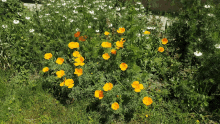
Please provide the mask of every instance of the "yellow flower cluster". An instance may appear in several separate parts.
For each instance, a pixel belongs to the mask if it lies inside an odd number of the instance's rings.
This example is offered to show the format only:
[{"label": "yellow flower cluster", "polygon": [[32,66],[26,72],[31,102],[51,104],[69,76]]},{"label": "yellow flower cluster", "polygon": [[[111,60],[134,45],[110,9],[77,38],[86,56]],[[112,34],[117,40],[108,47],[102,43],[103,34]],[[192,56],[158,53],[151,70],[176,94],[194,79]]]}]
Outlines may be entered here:
[{"label": "yellow flower cluster", "polygon": [[[163,38],[162,40],[162,44],[164,44],[164,45],[168,43],[168,42],[167,38]],[[164,52],[164,48],[163,47],[159,47],[158,50],[160,52]]]},{"label": "yellow flower cluster", "polygon": [[60,86],[64,86],[64,85],[68,87],[68,88],[72,88],[74,86],[74,82],[73,79],[68,79],[64,78],[66,79],[61,83],[60,82]]},{"label": "yellow flower cluster", "polygon": [[135,87],[135,92],[139,92],[144,89],[143,84],[139,84],[139,81],[135,81],[131,84],[134,89]]}]

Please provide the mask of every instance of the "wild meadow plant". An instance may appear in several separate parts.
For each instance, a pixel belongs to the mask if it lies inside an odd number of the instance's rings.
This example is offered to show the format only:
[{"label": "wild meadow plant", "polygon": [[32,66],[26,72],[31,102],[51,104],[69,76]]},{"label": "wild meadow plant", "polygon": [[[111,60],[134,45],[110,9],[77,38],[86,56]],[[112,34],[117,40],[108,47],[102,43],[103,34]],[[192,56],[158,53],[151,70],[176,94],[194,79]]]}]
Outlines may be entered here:
[{"label": "wild meadow plant", "polygon": [[[41,75],[44,80],[43,88],[49,88],[55,95],[62,94],[57,98],[62,100],[63,94],[68,94],[68,97],[75,100],[76,102],[82,99],[92,99],[91,103],[94,103],[98,111],[104,116],[110,120],[119,116],[123,119],[128,115],[133,115],[133,112],[140,108],[145,109],[150,112],[158,108],[159,104],[174,97],[180,107],[191,107],[191,108],[207,106],[207,101],[206,96],[199,94],[196,90],[196,81],[193,76],[192,71],[196,72],[197,68],[192,65],[189,72],[185,71],[185,68],[181,68],[184,63],[178,60],[181,53],[174,54],[175,50],[180,48],[175,46],[175,42],[182,42],[182,40],[174,41],[172,40],[178,37],[172,37],[172,33],[168,33],[168,35],[161,38],[157,36],[157,27],[151,27],[151,25],[147,25],[147,17],[143,5],[138,1],[133,5],[128,2],[121,3],[116,0],[107,1],[79,0],[72,1],[52,0],[43,3],[43,8],[39,11],[31,13],[26,10],[20,16],[11,18],[4,22],[8,27],[3,29],[1,34],[3,43],[7,43],[11,45],[9,52],[11,56],[12,65],[19,69],[22,66],[33,69],[41,70]],[[201,55],[200,50],[194,49],[186,54],[192,55]],[[6,4],[11,1],[7,0],[6,2],[0,2],[0,4]],[[184,33],[190,33],[188,30]],[[145,117],[152,116],[148,114]],[[196,94],[196,97],[191,97]]]}]

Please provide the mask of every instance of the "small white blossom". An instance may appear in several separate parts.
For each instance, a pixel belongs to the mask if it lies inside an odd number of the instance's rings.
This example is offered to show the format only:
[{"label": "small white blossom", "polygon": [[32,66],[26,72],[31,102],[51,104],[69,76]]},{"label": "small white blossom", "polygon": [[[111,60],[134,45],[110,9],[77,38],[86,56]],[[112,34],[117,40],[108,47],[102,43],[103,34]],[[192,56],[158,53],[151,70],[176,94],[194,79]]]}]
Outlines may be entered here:
[{"label": "small white blossom", "polygon": [[24,17],[28,20],[31,18],[29,17]]},{"label": "small white blossom", "polygon": [[99,30],[96,30],[96,32],[99,32]]},{"label": "small white blossom", "polygon": [[42,18],[42,15],[40,15],[39,18]]},{"label": "small white blossom", "polygon": [[77,29],[76,27],[76,31],[79,31],[78,27]]},{"label": "small white blossom", "polygon": [[125,10],[126,8],[127,7],[122,7],[122,10]]},{"label": "small white blossom", "polygon": [[22,14],[18,12],[17,13],[20,17]]},{"label": "small white blossom", "polygon": [[195,54],[193,55],[200,56],[202,55],[202,53],[197,51],[193,53]]},{"label": "small white blossom", "polygon": [[219,49],[220,48],[220,44],[216,44],[215,47]]},{"label": "small white blossom", "polygon": [[91,28],[91,26],[88,26],[88,28]]},{"label": "small white blossom", "polygon": [[68,18],[64,15],[62,16],[66,19]]},{"label": "small white blossom", "polygon": [[48,21],[53,21],[49,19],[46,21],[50,22]]},{"label": "small white blossom", "polygon": [[29,32],[32,32],[30,33],[34,32],[34,29],[30,29]]},{"label": "small white blossom", "polygon": [[112,24],[110,24],[109,27],[112,27]]},{"label": "small white blossom", "polygon": [[73,21],[71,18],[70,22],[72,23]]},{"label": "small white blossom", "polygon": [[6,0],[2,0],[2,2],[6,2]]},{"label": "small white blossom", "polygon": [[94,17],[95,20],[98,20],[96,19],[98,18]]},{"label": "small white blossom", "polygon": [[135,8],[136,11],[140,10],[138,9],[140,8]]},{"label": "small white blossom", "polygon": [[19,22],[19,20],[14,20],[13,22],[14,24],[18,24]]},{"label": "small white blossom", "polygon": [[57,6],[58,8],[62,6]]},{"label": "small white blossom", "polygon": [[109,9],[112,9],[114,7],[110,6],[109,5]]},{"label": "small white blossom", "polygon": [[67,4],[65,3],[61,4],[64,6]]},{"label": "small white blossom", "polygon": [[120,11],[120,8],[118,7],[117,6],[116,11]]},{"label": "small white blossom", "polygon": [[136,4],[141,4],[141,2],[137,2]]},{"label": "small white blossom", "polygon": [[210,8],[212,6],[208,5],[203,6],[206,8]]},{"label": "small white blossom", "polygon": [[59,11],[55,11],[55,13],[59,13]]},{"label": "small white blossom", "polygon": [[147,29],[156,29],[156,27],[147,27]]},{"label": "small white blossom", "polygon": [[74,10],[74,11],[72,12],[77,13],[79,12]]},{"label": "small white blossom", "polygon": [[212,14],[208,13],[210,14],[207,14],[208,16],[213,17],[216,15]]},{"label": "small white blossom", "polygon": [[2,25],[2,28],[7,28],[7,25]]},{"label": "small white blossom", "polygon": [[46,5],[48,6],[52,5],[50,4],[50,3]]},{"label": "small white blossom", "polygon": [[88,12],[91,14],[94,14],[94,11],[93,10]]},{"label": "small white blossom", "polygon": [[49,15],[51,14],[44,14],[48,16]]}]

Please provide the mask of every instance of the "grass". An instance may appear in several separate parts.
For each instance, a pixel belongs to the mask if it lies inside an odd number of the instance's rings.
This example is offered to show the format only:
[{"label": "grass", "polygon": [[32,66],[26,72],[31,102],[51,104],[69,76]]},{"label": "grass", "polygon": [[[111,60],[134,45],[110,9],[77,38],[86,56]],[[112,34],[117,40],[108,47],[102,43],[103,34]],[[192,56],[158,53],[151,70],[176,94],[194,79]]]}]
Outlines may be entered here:
[{"label": "grass", "polygon": [[[207,118],[212,116],[204,117],[204,121],[197,113],[190,113],[183,109],[179,108],[180,105],[174,101],[164,100],[157,104],[152,111],[148,111],[146,108],[140,107],[138,111],[134,111],[134,116],[127,114],[125,119],[119,118],[110,122],[106,122],[106,118],[103,118],[103,112],[99,111],[96,105],[97,101],[92,98],[79,100],[79,101],[68,99],[64,101],[60,101],[56,99],[56,95],[52,95],[51,92],[44,90],[44,86],[42,83],[42,79],[37,73],[33,74],[15,72],[14,70],[1,70],[0,73],[1,80],[0,85],[1,104],[0,108],[1,112],[0,116],[1,120],[1,123],[51,123],[118,123],[128,123],[132,124],[141,123],[157,124],[162,123],[179,123],[192,124],[196,122],[196,120],[200,120],[201,123],[208,123],[210,120]],[[148,115],[148,117],[145,116]]]}]

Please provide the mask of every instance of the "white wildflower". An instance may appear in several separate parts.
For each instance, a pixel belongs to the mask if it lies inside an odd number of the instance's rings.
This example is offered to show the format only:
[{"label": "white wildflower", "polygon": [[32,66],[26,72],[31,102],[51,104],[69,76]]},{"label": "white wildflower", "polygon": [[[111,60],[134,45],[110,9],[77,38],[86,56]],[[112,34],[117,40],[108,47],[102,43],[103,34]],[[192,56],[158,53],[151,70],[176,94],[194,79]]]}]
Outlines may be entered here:
[{"label": "white wildflower", "polygon": [[42,18],[42,15],[40,15],[39,18]]},{"label": "white wildflower", "polygon": [[32,32],[30,33],[34,32],[34,29],[30,29],[29,32]]},{"label": "white wildflower", "polygon": [[195,54],[193,55],[200,56],[203,54],[201,52],[197,51],[193,53]]},{"label": "white wildflower", "polygon": [[50,4],[50,3],[46,5],[48,6],[52,5]]},{"label": "white wildflower", "polygon": [[6,0],[2,0],[2,2],[6,2]]},{"label": "white wildflower", "polygon": [[44,14],[48,16],[49,15],[51,14]]},{"label": "white wildflower", "polygon": [[136,4],[141,4],[141,2],[137,2]]},{"label": "white wildflower", "polygon": [[213,17],[216,15],[212,14],[208,13],[210,14],[207,14],[208,16]]},{"label": "white wildflower", "polygon": [[7,28],[7,25],[2,25],[2,28]]},{"label": "white wildflower", "polygon": [[72,23],[73,21],[71,18],[70,22]]},{"label": "white wildflower", "polygon": [[136,11],[140,10],[138,9],[140,8],[135,8]]},{"label": "white wildflower", "polygon": [[99,30],[96,30],[96,32],[99,32]]},{"label": "white wildflower", "polygon": [[156,27],[147,27],[147,29],[156,29]]},{"label": "white wildflower", "polygon": [[93,10],[88,12],[91,14],[94,14],[94,11]]},{"label": "white wildflower", "polygon": [[118,7],[117,6],[116,11],[120,11],[120,8]]},{"label": "white wildflower", "polygon": [[74,10],[74,11],[72,12],[77,13],[79,12]]},{"label": "white wildflower", "polygon": [[109,5],[109,9],[112,9],[114,7],[110,6]]},{"label": "white wildflower", "polygon": [[206,8],[210,8],[212,6],[208,5],[203,6]]},{"label": "white wildflower", "polygon": [[59,13],[59,11],[55,11],[55,13]]},{"label": "white wildflower", "polygon": [[24,17],[28,20],[31,18],[29,17]]},{"label": "white wildflower", "polygon": [[98,20],[96,19],[98,18],[94,17],[95,20]]},{"label": "white wildflower", "polygon": [[13,22],[14,24],[18,24],[19,22],[19,20],[14,20]]},{"label": "white wildflower", "polygon": [[88,26],[88,28],[91,28],[91,26]]},{"label": "white wildflower", "polygon": [[76,27],[76,31],[79,31],[78,27],[77,29]]},{"label": "white wildflower", "polygon": [[215,47],[219,49],[220,48],[220,44],[216,44]]},{"label": "white wildflower", "polygon": [[125,10],[126,8],[127,7],[122,7],[122,10]]}]

